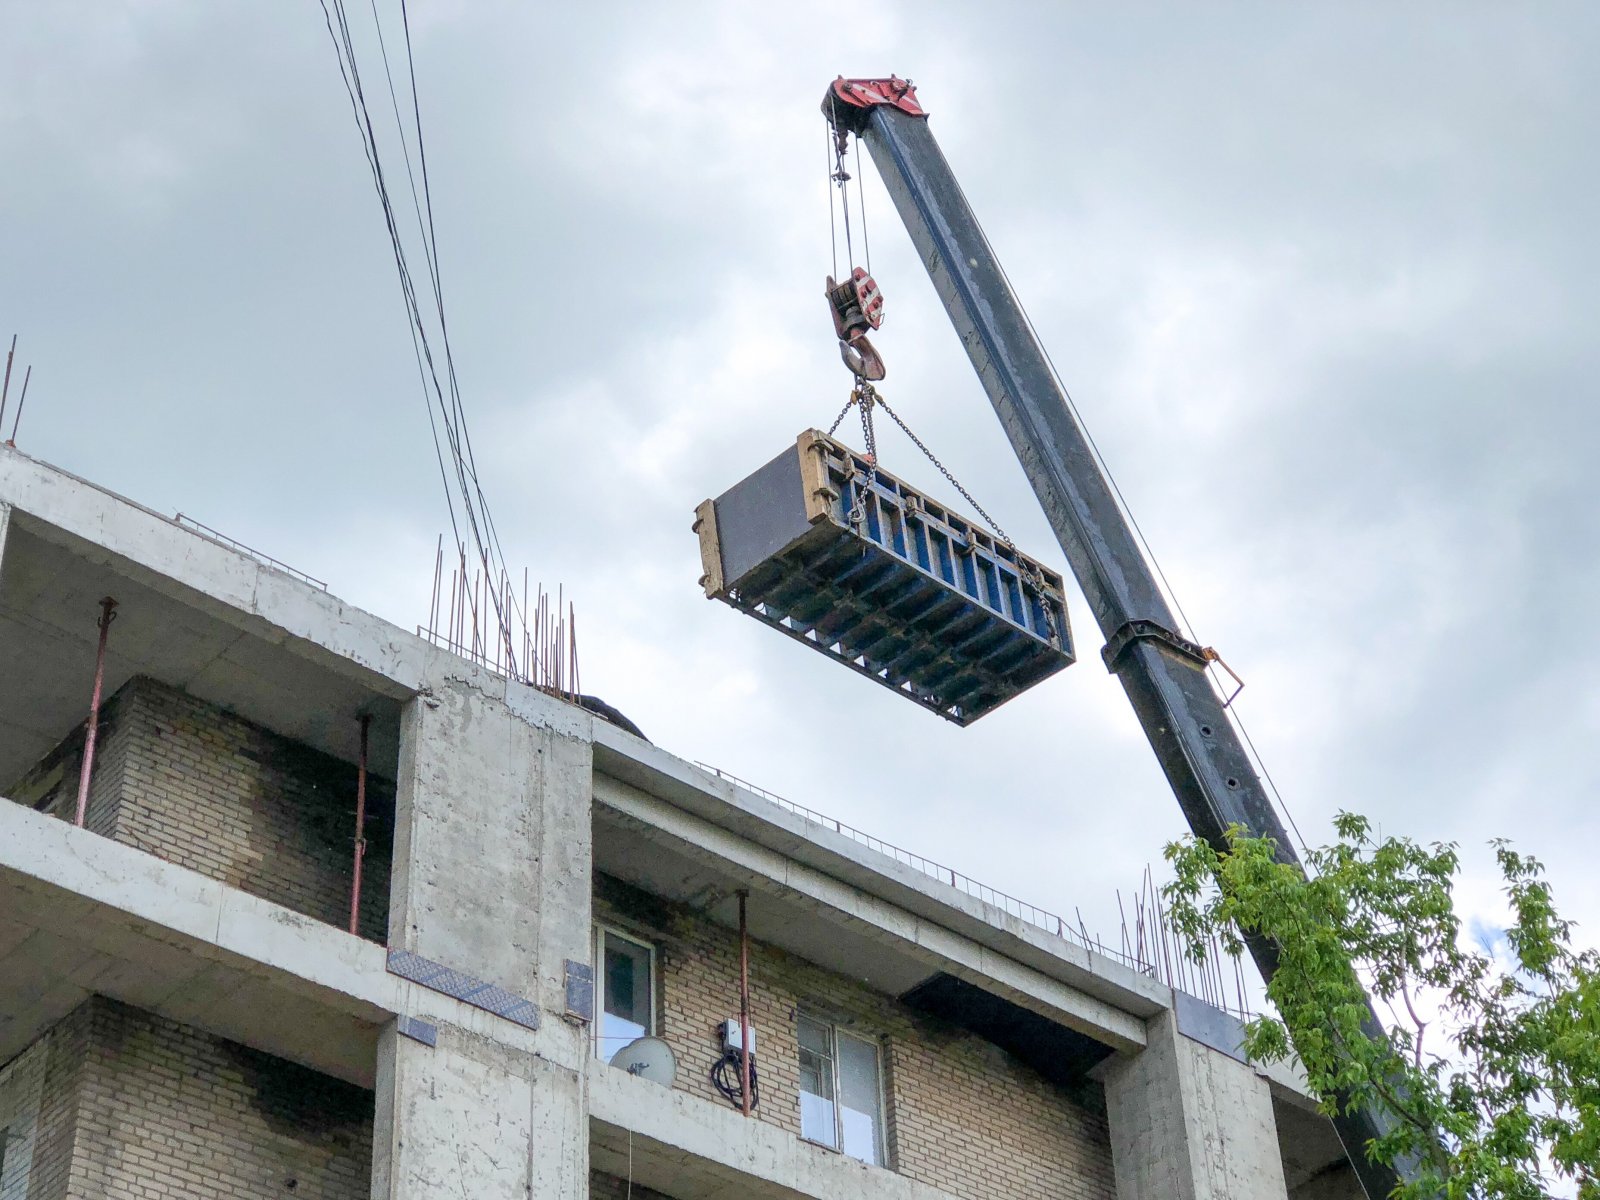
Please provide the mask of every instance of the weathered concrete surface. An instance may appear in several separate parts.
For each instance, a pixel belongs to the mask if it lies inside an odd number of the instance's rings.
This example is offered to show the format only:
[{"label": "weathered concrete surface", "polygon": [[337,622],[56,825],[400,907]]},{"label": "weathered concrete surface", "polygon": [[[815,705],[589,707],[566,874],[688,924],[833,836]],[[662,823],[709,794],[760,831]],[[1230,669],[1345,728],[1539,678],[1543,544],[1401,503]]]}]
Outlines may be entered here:
[{"label": "weathered concrete surface", "polygon": [[297,640],[300,652],[314,656],[326,666],[369,683],[376,677],[390,681],[397,696],[416,689],[448,663],[463,665],[458,658],[295,577],[174,523],[170,518],[16,450],[0,447],[0,501],[35,518],[39,531],[101,559],[113,555],[134,566],[142,582],[275,641]]},{"label": "weathered concrete surface", "polygon": [[1030,967],[1142,1019],[1171,1004],[1170,988],[1104,955],[1097,954],[845,836],[787,810],[768,799],[692,765],[607,723],[598,722],[594,730],[597,798],[608,803],[620,785],[658,799],[793,862],[800,863]]},{"label": "weathered concrete surface", "polygon": [[448,1024],[439,1026],[437,1048],[428,1048],[387,1028],[380,1041],[376,1090],[372,1200],[419,1200],[460,1195],[475,1200],[525,1200],[529,1197],[580,1200],[587,1195],[589,1142],[581,1072]]},{"label": "weathered concrete surface", "polygon": [[[1135,1050],[1144,1043],[1144,1022],[1138,1016],[938,923],[879,898],[829,874],[625,784],[601,776],[595,783],[595,799],[651,837],[690,859],[732,870],[740,883],[793,900],[807,919],[863,932],[882,954],[900,953],[923,965],[927,975],[936,970],[948,971],[1009,1000],[1121,1050]],[[1143,991],[1134,997],[1145,1002]]]},{"label": "weathered concrete surface", "polygon": [[470,684],[448,678],[410,703],[406,709],[398,788],[389,945],[407,949],[538,1002],[543,1009],[562,1009],[563,960],[588,961],[591,840],[590,800],[591,746],[580,730],[555,725],[525,697],[521,714]]},{"label": "weathered concrete surface", "polygon": [[947,1192],[803,1141],[785,1131],[732,1110],[643,1080],[591,1059],[587,1071],[595,1167],[618,1176],[631,1175],[637,1185],[698,1200],[792,1200],[805,1196],[819,1200],[946,1200]]},{"label": "weathered concrete surface", "polygon": [[1119,1200],[1285,1200],[1287,1194],[1269,1085],[1249,1066],[1180,1034],[1170,1011],[1149,1020],[1147,1045],[1139,1055],[1108,1062],[1100,1071],[1105,1090]]},{"label": "weathered concrete surface", "polygon": [[[0,1063],[18,1053],[94,993],[107,996],[364,1086],[372,1086],[378,1029],[396,1013],[453,1024],[516,1049],[533,1050],[536,1035],[510,1022],[387,973],[383,948],[135,849],[0,798]],[[564,1032],[548,1039],[570,1055],[574,1034],[556,1020],[549,1025]]]},{"label": "weathered concrete surface", "polygon": [[390,942],[534,1000],[541,1010],[541,1028],[531,1039],[538,1053],[442,1025],[436,1048],[428,1048],[387,1029],[380,1043],[373,1190],[374,1200],[413,1200],[452,1193],[487,1200],[586,1196],[588,1185],[588,1135],[582,1072],[587,1056],[587,1026],[563,1020],[566,960],[589,961],[591,942],[591,743],[588,715],[514,684],[507,695],[488,695],[464,680],[443,678],[407,706],[398,790]]}]

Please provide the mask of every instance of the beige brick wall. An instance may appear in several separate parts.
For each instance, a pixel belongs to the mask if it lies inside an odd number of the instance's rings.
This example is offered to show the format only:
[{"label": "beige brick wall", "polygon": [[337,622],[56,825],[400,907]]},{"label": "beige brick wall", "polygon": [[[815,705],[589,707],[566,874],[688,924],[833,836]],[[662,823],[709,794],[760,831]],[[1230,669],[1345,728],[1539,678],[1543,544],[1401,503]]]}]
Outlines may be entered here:
[{"label": "beige brick wall", "polygon": [[[806,1012],[878,1042],[885,1075],[889,1163],[901,1173],[969,1200],[1027,1197],[1111,1200],[1115,1190],[1106,1120],[986,1040],[912,1010],[894,999],[777,949],[756,943],[751,952],[752,1027],[757,1031],[761,1101],[758,1117],[799,1135],[797,1012]],[[718,1022],[738,1014],[738,939],[735,931],[603,876],[596,876],[595,919],[654,945],[658,967],[658,1028],[679,1059],[678,1088],[720,1105],[728,1103],[710,1084],[709,1071],[720,1052],[715,1033]]]},{"label": "beige brick wall", "polygon": [[26,1200],[34,1150],[37,1140],[43,1085],[49,1053],[48,1040],[41,1040],[0,1068],[0,1200]]},{"label": "beige brick wall", "polygon": [[240,1198],[315,1200],[361,1200],[369,1194],[373,1094],[295,1065],[108,1000],[91,999],[46,1036],[47,1064],[27,1192],[25,1200],[217,1200]]},{"label": "beige brick wall", "polygon": [[[301,913],[343,928],[348,924],[354,826],[356,771],[351,765],[312,750],[155,681],[138,677],[121,689],[104,710],[98,742],[87,827]],[[361,935],[386,942],[389,874],[394,787],[391,781],[371,775],[368,793],[368,848],[363,870]],[[75,808],[82,739],[80,728],[10,790],[10,797],[70,820]]]}]

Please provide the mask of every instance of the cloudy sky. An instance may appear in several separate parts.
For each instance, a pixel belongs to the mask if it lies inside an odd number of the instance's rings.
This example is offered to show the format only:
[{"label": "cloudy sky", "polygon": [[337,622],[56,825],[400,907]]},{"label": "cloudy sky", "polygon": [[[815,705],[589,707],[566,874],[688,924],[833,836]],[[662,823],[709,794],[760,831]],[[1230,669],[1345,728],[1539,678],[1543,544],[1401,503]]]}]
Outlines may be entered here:
[{"label": "cloudy sky", "polygon": [[[662,743],[1115,935],[1117,902],[1183,823],[1117,685],[1097,663],[1097,631],[1074,592],[1083,662],[963,732],[699,594],[692,510],[839,410],[848,390],[819,291],[831,263],[820,96],[835,74],[912,76],[938,135],[1198,632],[1249,681],[1239,706],[1305,837],[1322,841],[1338,808],[1367,812],[1386,830],[1465,844],[1472,912],[1493,913],[1485,839],[1505,834],[1548,862],[1564,905],[1595,940],[1600,734],[1600,519],[1594,497],[1600,234],[1596,228],[1599,20],[1580,5],[595,4],[559,7],[413,0],[413,31],[452,341],[483,480],[510,564],[577,600],[584,681]],[[403,626],[425,619],[435,540],[448,521],[385,232],[318,4],[67,3],[7,5],[0,54],[0,326],[35,370],[19,447],[163,511],[180,510],[329,582],[334,592]],[[866,200],[875,271],[888,297],[885,393],[1025,548],[1065,564],[888,202],[871,178]],[[886,435],[884,465],[945,495],[912,446]]]}]

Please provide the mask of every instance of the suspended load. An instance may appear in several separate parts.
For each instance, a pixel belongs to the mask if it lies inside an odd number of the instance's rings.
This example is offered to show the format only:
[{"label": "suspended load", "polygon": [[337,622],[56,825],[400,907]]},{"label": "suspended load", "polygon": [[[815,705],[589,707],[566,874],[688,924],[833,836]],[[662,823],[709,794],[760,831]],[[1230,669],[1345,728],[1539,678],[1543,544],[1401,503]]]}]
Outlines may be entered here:
[{"label": "suspended load", "polygon": [[819,430],[806,430],[793,446],[696,512],[705,594],[724,601],[963,727],[1073,662],[1062,577],[973,522],[947,509],[878,467],[875,456],[856,452]]}]

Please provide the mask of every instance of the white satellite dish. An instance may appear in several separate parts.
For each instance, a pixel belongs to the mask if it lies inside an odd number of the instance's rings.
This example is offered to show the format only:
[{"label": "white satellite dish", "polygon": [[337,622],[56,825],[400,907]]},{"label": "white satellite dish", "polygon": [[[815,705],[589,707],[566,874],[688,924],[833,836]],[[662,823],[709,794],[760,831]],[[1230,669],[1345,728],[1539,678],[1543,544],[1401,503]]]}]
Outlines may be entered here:
[{"label": "white satellite dish", "polygon": [[670,1088],[675,1080],[677,1066],[674,1053],[665,1041],[655,1037],[645,1036],[636,1039],[617,1051],[610,1059],[610,1064],[632,1074]]}]

